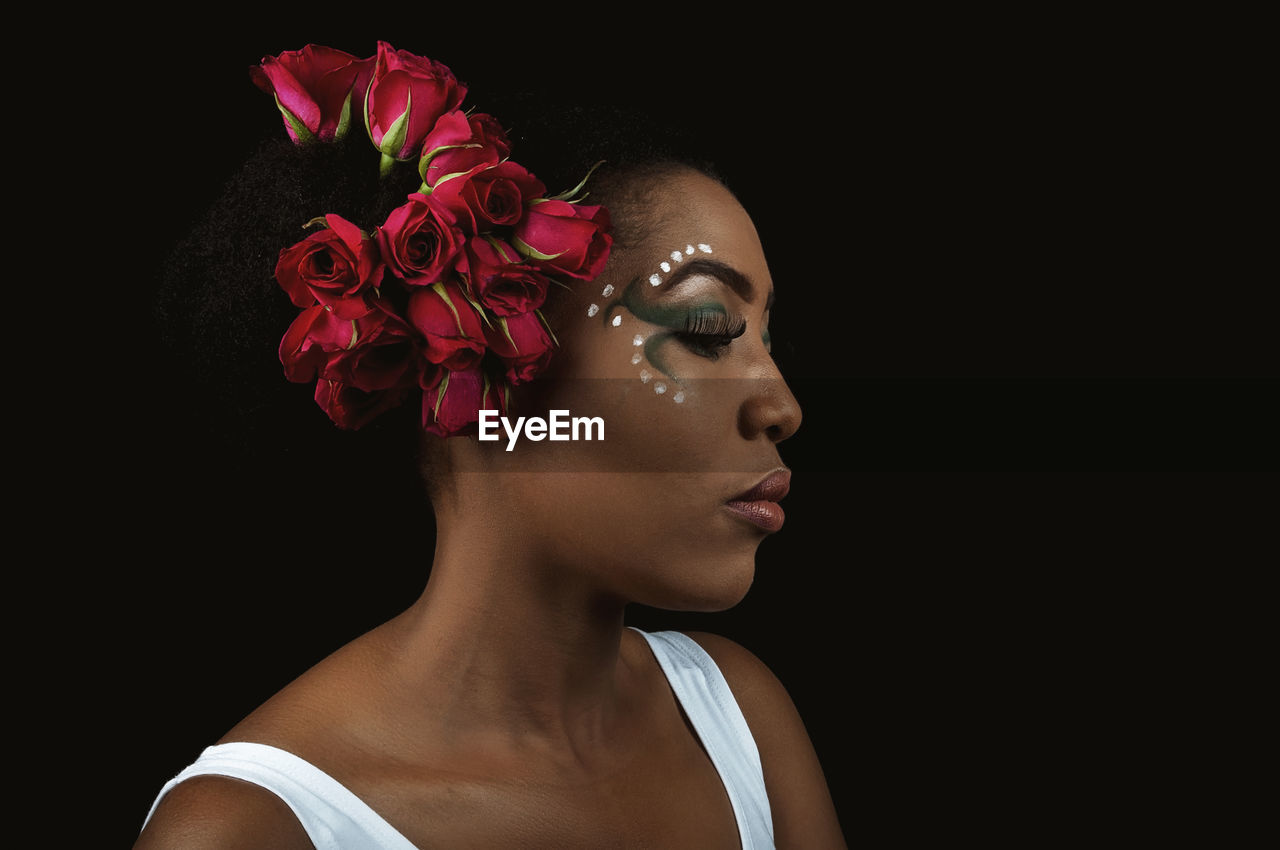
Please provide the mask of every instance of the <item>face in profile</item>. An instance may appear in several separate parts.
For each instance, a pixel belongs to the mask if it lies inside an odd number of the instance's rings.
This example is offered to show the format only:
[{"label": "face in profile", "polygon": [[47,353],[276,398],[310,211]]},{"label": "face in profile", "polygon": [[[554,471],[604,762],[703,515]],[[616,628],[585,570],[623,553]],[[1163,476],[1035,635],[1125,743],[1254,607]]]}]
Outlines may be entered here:
[{"label": "face in profile", "polygon": [[777,446],[799,428],[801,412],[771,357],[768,323],[775,290],[759,238],[748,214],[722,184],[695,172],[677,171],[662,178],[649,191],[648,225],[637,244],[617,245],[602,276],[562,294],[554,317],[559,346],[551,371],[538,381],[538,410],[567,409],[573,416],[603,419],[604,441],[519,442],[507,453],[505,441],[487,444],[487,469],[503,468],[504,486],[540,532],[530,543],[623,599],[672,610],[721,610],[738,603],[753,581],[755,552],[764,536],[781,528],[782,512],[778,504],[789,478]]}]

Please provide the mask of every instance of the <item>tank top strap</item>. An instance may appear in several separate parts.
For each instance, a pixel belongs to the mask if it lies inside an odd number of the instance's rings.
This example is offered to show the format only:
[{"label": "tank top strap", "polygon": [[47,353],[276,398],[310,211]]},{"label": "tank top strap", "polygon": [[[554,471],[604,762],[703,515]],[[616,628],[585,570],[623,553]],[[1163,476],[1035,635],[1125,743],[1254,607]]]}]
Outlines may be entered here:
[{"label": "tank top strap", "polygon": [[677,631],[646,632],[632,628],[645,638],[668,680],[675,695],[719,774],[729,796],[738,825],[743,850],[766,850],[774,847],[772,818],[758,748],[737,702],[723,674],[708,653],[693,639]]},{"label": "tank top strap", "polygon": [[179,783],[194,776],[217,775],[235,778],[254,783],[277,795],[294,813],[317,850],[349,850],[353,848],[376,848],[380,850],[416,850],[414,845],[346,787],[309,762],[284,750],[258,743],[236,742],[207,747],[196,761],[163,786],[147,816],[147,823],[166,793]]}]

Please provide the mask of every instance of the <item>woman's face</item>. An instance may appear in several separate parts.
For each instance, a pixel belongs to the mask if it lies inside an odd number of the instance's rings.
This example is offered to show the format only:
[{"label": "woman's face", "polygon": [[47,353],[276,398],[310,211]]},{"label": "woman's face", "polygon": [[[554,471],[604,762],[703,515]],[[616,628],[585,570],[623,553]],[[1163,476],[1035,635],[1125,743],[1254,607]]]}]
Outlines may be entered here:
[{"label": "woman's face", "polygon": [[751,586],[757,544],[778,527],[788,475],[777,446],[800,426],[801,410],[771,358],[768,325],[774,287],[756,230],[747,213],[722,185],[696,172],[675,171],[648,192],[650,226],[640,244],[615,247],[605,272],[593,282],[577,282],[557,306],[555,328],[561,347],[541,385],[539,407],[603,419],[603,441],[519,441],[506,453],[507,437],[488,446],[511,472],[504,486],[517,488],[545,553],[628,600],[672,610],[721,610],[737,603]]}]

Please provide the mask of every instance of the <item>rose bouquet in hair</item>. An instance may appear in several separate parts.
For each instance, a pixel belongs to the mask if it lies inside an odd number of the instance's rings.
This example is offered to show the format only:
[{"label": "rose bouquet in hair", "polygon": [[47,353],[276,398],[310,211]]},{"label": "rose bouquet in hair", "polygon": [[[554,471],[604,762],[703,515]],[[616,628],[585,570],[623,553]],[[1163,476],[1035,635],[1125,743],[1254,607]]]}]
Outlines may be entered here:
[{"label": "rose bouquet in hair", "polygon": [[511,144],[498,120],[487,114],[461,111],[466,89],[445,65],[380,43],[374,56],[364,59],[317,44],[264,59],[250,71],[256,85],[273,95],[290,138],[298,144],[331,142],[357,131],[368,137],[383,175],[400,162],[416,160],[422,185],[372,230],[323,211],[308,223],[310,235],[280,252],[274,276],[300,313],[280,341],[279,356],[289,381],[316,382],[316,401],[339,427],[357,429],[387,410],[420,396],[423,428],[444,436],[467,432],[484,408],[507,411],[510,387],[532,380],[546,368],[556,343],[541,310],[551,284],[593,279],[602,271],[612,243],[607,209],[578,203],[583,184],[554,197],[528,169],[510,159]]}]

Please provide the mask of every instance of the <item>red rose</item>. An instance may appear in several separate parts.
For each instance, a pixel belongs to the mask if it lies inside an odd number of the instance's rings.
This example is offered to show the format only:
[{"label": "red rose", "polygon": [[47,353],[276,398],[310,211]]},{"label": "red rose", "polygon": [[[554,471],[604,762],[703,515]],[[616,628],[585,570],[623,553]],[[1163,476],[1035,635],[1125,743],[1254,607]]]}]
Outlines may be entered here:
[{"label": "red rose", "polygon": [[315,400],[335,424],[341,428],[354,430],[360,428],[378,416],[404,402],[413,388],[385,390],[371,393],[346,385],[341,382],[322,378],[316,385]]},{"label": "red rose", "polygon": [[353,343],[329,354],[321,376],[367,392],[414,386],[418,379],[415,368],[419,356],[411,327],[402,319],[391,313],[376,311],[367,318],[376,320],[351,322]]},{"label": "red rose", "polygon": [[373,58],[359,59],[341,50],[311,44],[298,51],[286,51],[275,57],[264,57],[260,65],[250,68],[251,80],[264,91],[273,94],[291,139],[297,144],[317,140],[326,142],[342,138],[348,129],[354,99],[359,110],[373,65]]},{"label": "red rose", "polygon": [[425,337],[424,356],[430,362],[452,370],[462,370],[477,364],[485,351],[485,334],[480,315],[456,283],[451,281],[415,291],[410,297],[408,308],[408,322]]},{"label": "red rose", "polygon": [[411,337],[410,329],[404,321],[380,308],[355,319],[344,319],[322,305],[315,305],[299,313],[280,342],[279,354],[287,379],[296,382],[307,382],[321,374],[332,377],[330,364],[334,354],[367,348],[374,344],[387,345]]},{"label": "red rose", "polygon": [[464,219],[472,222],[471,232],[486,232],[497,226],[514,226],[526,212],[526,204],[546,193],[545,185],[518,163],[508,160],[492,167],[479,170],[467,177],[446,181],[438,185],[433,195]]},{"label": "red rose", "polygon": [[469,116],[456,109],[440,117],[424,141],[418,167],[424,186],[423,192],[427,193],[445,178],[465,177],[478,170],[496,165],[510,153],[511,146],[500,124],[492,116],[482,113],[474,113]]},{"label": "red rose", "polygon": [[392,47],[387,42],[379,42],[371,79],[364,104],[366,124],[370,138],[383,155],[383,170],[389,169],[393,160],[407,160],[419,155],[425,138],[440,116],[457,108],[465,96],[466,89],[445,65]]},{"label": "red rose", "polygon": [[370,308],[362,294],[380,285],[384,272],[377,245],[353,224],[336,215],[325,215],[327,227],[313,233],[305,239],[280,252],[275,270],[276,279],[295,305],[305,308],[317,303],[330,307],[339,318],[355,318],[367,314]]},{"label": "red rose", "polygon": [[601,206],[583,206],[555,200],[545,200],[531,204],[515,228],[514,243],[520,252],[545,268],[576,278],[590,280],[602,271],[608,256],[612,240],[608,233],[611,224],[607,210]]},{"label": "red rose", "polygon": [[442,279],[452,265],[465,237],[458,227],[455,214],[438,201],[427,195],[416,193],[409,196],[409,202],[393,210],[383,225],[377,230],[376,238],[384,260],[407,284],[420,286],[432,284]]},{"label": "red rose", "polygon": [[549,284],[547,277],[534,267],[520,262],[521,256],[507,244],[489,237],[475,236],[469,240],[458,261],[457,268],[459,272],[468,276],[472,292],[483,307],[499,316],[513,316],[529,312],[541,306],[545,300]]},{"label": "red rose", "polygon": [[493,327],[486,327],[485,331],[490,351],[499,357],[506,369],[505,376],[508,383],[514,386],[529,381],[542,371],[549,362],[555,344],[548,330],[539,316],[532,312],[516,316],[496,318]]},{"label": "red rose", "polygon": [[423,390],[422,425],[427,432],[440,436],[451,436],[465,431],[478,420],[480,409],[493,409],[506,413],[505,387],[499,382],[492,382],[477,364],[467,370],[443,371]]}]

